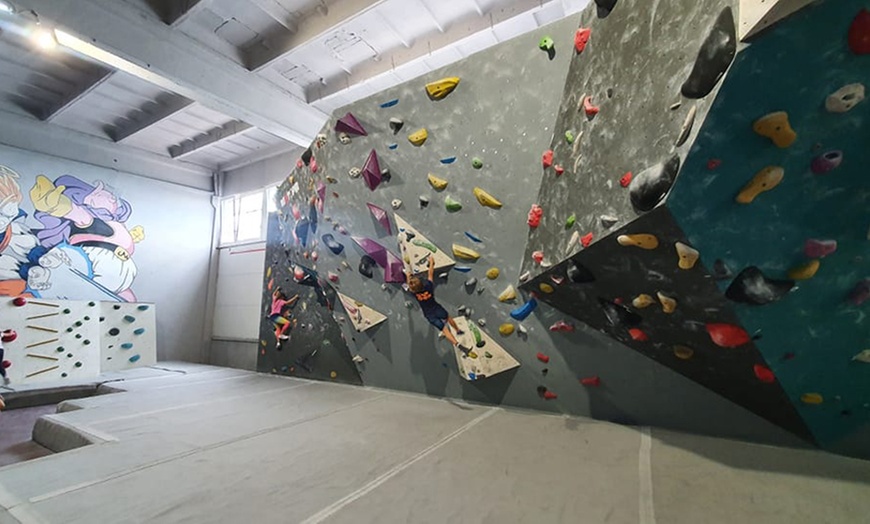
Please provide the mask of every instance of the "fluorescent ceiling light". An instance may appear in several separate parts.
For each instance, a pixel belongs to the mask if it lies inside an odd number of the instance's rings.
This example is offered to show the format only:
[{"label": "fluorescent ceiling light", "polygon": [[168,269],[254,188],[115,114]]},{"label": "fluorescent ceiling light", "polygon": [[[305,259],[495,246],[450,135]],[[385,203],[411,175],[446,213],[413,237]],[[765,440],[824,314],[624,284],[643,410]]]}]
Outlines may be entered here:
[{"label": "fluorescent ceiling light", "polygon": [[42,28],[34,30],[32,37],[33,41],[42,49],[48,51],[54,49],[58,44],[53,31]]}]

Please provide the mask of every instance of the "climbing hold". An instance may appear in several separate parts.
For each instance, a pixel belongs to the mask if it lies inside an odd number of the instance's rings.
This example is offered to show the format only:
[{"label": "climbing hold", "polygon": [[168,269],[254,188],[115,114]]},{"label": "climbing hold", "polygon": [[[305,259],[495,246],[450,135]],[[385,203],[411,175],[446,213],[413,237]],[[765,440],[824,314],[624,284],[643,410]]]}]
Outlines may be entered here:
[{"label": "climbing hold", "polygon": [[348,112],[346,115],[338,119],[334,128],[336,132],[342,132],[353,135],[363,136],[367,136],[367,133],[365,129],[352,113]]},{"label": "climbing hold", "polygon": [[549,331],[554,332],[572,332],[576,329],[573,325],[568,323],[563,320],[558,320],[549,327]]},{"label": "climbing hold", "polygon": [[493,280],[497,279],[500,274],[499,268],[493,267],[489,269],[488,269],[486,273],[486,277],[491,280]]},{"label": "climbing hold", "polygon": [[528,214],[528,218],[527,222],[529,226],[535,228],[539,226],[543,214],[543,210],[538,204],[533,204]]},{"label": "climbing hold", "polygon": [[472,160],[472,167],[475,169],[481,169],[483,166],[483,160],[475,156]]},{"label": "climbing hold", "polygon": [[350,178],[358,178],[362,173],[361,169],[356,167],[354,167],[349,170],[348,174]]},{"label": "climbing hold", "polygon": [[330,271],[327,272],[327,277],[330,282],[337,283],[339,282],[339,276],[337,273]]},{"label": "climbing hold", "polygon": [[537,250],[539,251],[534,251],[532,254],[532,258],[536,263],[541,264],[543,261],[544,255],[543,251]]},{"label": "climbing hold", "polygon": [[336,255],[339,255],[344,250],[344,246],[335,240],[334,236],[331,234],[324,234],[321,238],[325,246]]},{"label": "climbing hold", "polygon": [[377,153],[374,149],[372,149],[365,163],[361,173],[368,188],[372,191],[374,191],[382,181],[383,178]]},{"label": "climbing hold", "polygon": [[707,332],[713,342],[720,347],[731,348],[738,347],[750,342],[751,339],[748,333],[742,328],[733,324],[717,323],[707,323],[705,326]]},{"label": "climbing hold", "polygon": [[677,305],[677,301],[674,299],[665,295],[660,292],[657,292],[657,296],[662,306],[663,312],[667,314],[673,313],[676,309]]},{"label": "climbing hold", "polygon": [[555,44],[553,38],[549,36],[543,36],[539,41],[538,46],[541,50],[548,51],[554,49]]},{"label": "climbing hold", "polygon": [[649,339],[648,335],[640,329],[636,328],[632,328],[628,330],[631,339],[637,341],[648,341]]},{"label": "climbing hold", "polygon": [[776,187],[783,180],[784,174],[783,168],[776,166],[768,166],[759,171],[741,190],[736,197],[736,202],[744,204],[749,204],[760,194]]},{"label": "climbing hold", "polygon": [[128,349],[132,349],[133,345],[132,343],[122,343],[120,347],[123,349],[127,350]]},{"label": "climbing hold", "polygon": [[539,288],[541,292],[549,294],[554,292],[554,288],[549,284],[543,282],[539,284]]},{"label": "climbing hold", "polygon": [[723,260],[719,259],[714,261],[712,274],[714,278],[718,280],[722,280],[726,279],[731,278],[732,274],[731,271]]},{"label": "climbing hold", "polygon": [[771,279],[765,276],[760,269],[754,266],[749,266],[740,272],[725,292],[725,296],[732,301],[752,305],[765,305],[779,300],[793,288],[795,283],[791,280],[781,280]]},{"label": "climbing hold", "polygon": [[678,147],[684,144],[688,138],[693,128],[694,123],[697,111],[697,106],[693,104],[684,121],[677,139],[674,146]]},{"label": "climbing hold", "polygon": [[546,150],[542,155],[542,165],[545,170],[553,165],[554,156],[554,152],[551,150]]},{"label": "climbing hold", "polygon": [[470,232],[466,231],[465,233],[464,231],[465,236],[471,240],[476,243],[482,243],[482,239],[480,238],[476,235]]},{"label": "climbing hold", "polygon": [[408,140],[414,145],[419,147],[423,145],[428,138],[428,131],[424,128],[422,128],[417,131],[413,133],[408,136]]},{"label": "climbing hold", "polygon": [[145,328],[137,328],[137,329],[133,331],[134,335],[141,335],[145,333]]},{"label": "climbing hold", "polygon": [[575,34],[574,41],[575,49],[578,54],[582,53],[587,45],[591,35],[591,28],[578,28]]},{"label": "climbing hold", "polygon": [[812,392],[814,393],[806,393],[802,394],[800,398],[805,404],[816,405],[822,404],[824,402],[824,398],[821,394]]},{"label": "climbing hold", "polygon": [[460,77],[447,77],[425,85],[428,96],[433,100],[441,100],[453,92],[460,82]]},{"label": "climbing hold", "polygon": [[561,176],[564,172],[564,167],[558,164],[554,166],[554,171],[557,176]]},{"label": "climbing hold", "polygon": [[478,201],[482,206],[489,207],[495,209],[499,209],[502,207],[502,203],[491,195],[477,186],[473,190],[474,195]]},{"label": "climbing hold", "polygon": [[472,278],[467,279],[465,283],[465,287],[473,288],[477,283],[477,279],[474,277],[470,277]]},{"label": "climbing hold", "polygon": [[519,280],[521,282],[526,282],[530,279],[531,275],[529,271],[525,271],[520,275]]},{"label": "climbing hold", "polygon": [[507,302],[515,300],[517,298],[517,294],[515,288],[510,284],[498,297],[499,302]]},{"label": "climbing hold", "polygon": [[775,376],[771,370],[765,366],[760,364],[755,364],[753,367],[754,374],[761,382],[772,383],[776,381]]},{"label": "climbing hold", "polygon": [[557,394],[544,388],[544,389],[541,393],[542,398],[546,400],[553,400],[558,398]]},{"label": "climbing hold", "polygon": [[716,86],[729,67],[735,56],[737,47],[736,32],[732,11],[730,7],[725,7],[720,13],[710,29],[709,33],[700,48],[691,72],[681,88],[681,92],[686,98],[699,99],[708,95]]},{"label": "climbing hold", "polygon": [[601,224],[603,228],[610,228],[618,222],[618,218],[614,216],[608,215],[602,215],[598,218]]},{"label": "climbing hold", "polygon": [[573,144],[576,138],[574,132],[570,130],[569,130],[565,132],[565,138],[567,143],[569,144]]},{"label": "climbing hold", "polygon": [[380,108],[388,108],[396,106],[399,102],[399,99],[394,99],[380,104]]},{"label": "climbing hold", "polygon": [[421,208],[426,208],[429,204],[429,199],[426,195],[423,195],[419,196],[419,203]]},{"label": "climbing hold", "polygon": [[583,265],[573,260],[569,260],[566,269],[566,275],[572,282],[580,284],[595,282],[595,277],[589,269]]},{"label": "climbing hold", "polygon": [[866,278],[857,283],[848,294],[847,299],[850,303],[856,306],[862,305],[870,296],[870,279]]},{"label": "climbing hold", "polygon": [[811,171],[815,174],[824,174],[837,168],[841,164],[843,157],[842,151],[836,150],[832,150],[824,153],[814,158],[811,163]]},{"label": "climbing hold", "polygon": [[440,163],[446,165],[453,164],[456,160],[456,156],[452,156],[450,157],[441,158]]},{"label": "climbing hold", "polygon": [[14,342],[17,338],[17,332],[12,329],[5,329],[0,336],[0,340],[4,343],[9,343]]},{"label": "climbing hold", "polygon": [[454,243],[452,246],[453,255],[458,258],[465,260],[475,261],[480,258],[480,254],[476,251],[472,249]]},{"label": "climbing hold", "polygon": [[373,278],[373,269],[376,264],[375,259],[368,255],[363,255],[361,259],[358,267],[359,273],[368,278]]},{"label": "climbing hold", "polygon": [[585,96],[583,99],[583,108],[585,113],[587,117],[591,118],[598,114],[600,110],[599,107],[592,104],[592,96]]},{"label": "climbing hold", "polygon": [[572,213],[568,218],[566,221],[565,225],[565,229],[569,229],[573,227],[575,225],[576,219],[576,215]]},{"label": "climbing hold", "polygon": [[679,155],[674,155],[666,162],[657,164],[643,170],[630,181],[629,189],[631,202],[634,208],[640,212],[650,211],[663,200],[665,196],[671,188],[679,171],[681,163]]},{"label": "climbing hold", "polygon": [[646,294],[640,294],[632,300],[632,305],[636,308],[643,309],[652,305],[655,301],[650,295]]},{"label": "climbing hold", "polygon": [[792,145],[797,138],[796,132],[791,128],[788,118],[788,114],[784,111],[779,111],[765,115],[754,122],[753,129],[756,133],[764,137],[771,139],[778,148],[786,148]]},{"label": "climbing hold", "polygon": [[584,235],[580,238],[580,242],[583,248],[588,248],[591,244],[593,240],[594,237],[592,232],[590,232],[585,235]]},{"label": "climbing hold", "polygon": [[456,212],[462,209],[461,203],[457,201],[448,195],[445,199],[445,207],[448,212]]},{"label": "climbing hold", "polygon": [[394,210],[398,210],[402,205],[402,201],[399,199],[393,199],[391,202],[391,206]]},{"label": "climbing hold", "polygon": [[[123,318],[126,322],[131,323],[135,321],[135,317],[129,315],[125,315]],[[75,324],[80,325],[79,321]]]},{"label": "climbing hold", "polygon": [[386,146],[391,150],[395,150],[398,149],[398,144],[396,143],[390,143]]},{"label": "climbing hold", "polygon": [[598,301],[609,323],[613,326],[618,326],[622,325],[629,326],[635,326],[641,324],[642,317],[617,301],[611,301],[599,297]]},{"label": "climbing hold", "polygon": [[620,179],[619,184],[624,188],[628,188],[631,183],[633,176],[631,172],[626,172]]},{"label": "climbing hold", "polygon": [[814,259],[793,268],[788,273],[788,278],[794,280],[806,280],[812,278],[818,270],[820,266],[820,260]]},{"label": "climbing hold", "polygon": [[521,321],[525,320],[537,306],[537,301],[535,298],[531,298],[521,306],[511,311],[510,316],[516,320]]},{"label": "climbing hold", "polygon": [[618,243],[623,246],[635,246],[643,249],[650,250],[656,249],[659,244],[657,237],[651,234],[633,234],[629,235],[619,235],[617,238]]},{"label": "climbing hold", "polygon": [[862,351],[853,357],[851,361],[855,361],[870,364],[870,348]]},{"label": "climbing hold", "polygon": [[860,102],[864,100],[865,96],[865,86],[860,83],[853,83],[842,87],[827,97],[825,103],[826,111],[834,113],[843,113],[847,112]]},{"label": "climbing hold", "polygon": [[541,352],[538,352],[536,356],[538,360],[544,363],[549,363],[550,359],[547,355]]},{"label": "climbing hold", "polygon": [[26,298],[22,296],[17,296],[19,297],[14,298],[12,302],[17,307],[22,307],[26,305],[27,304],[27,300]]},{"label": "climbing hold", "polygon": [[687,346],[679,345],[675,345],[673,348],[674,355],[678,358],[682,360],[688,360],[692,358],[694,354],[694,350]]},{"label": "climbing hold", "polygon": [[807,239],[804,246],[804,254],[809,258],[822,258],[835,252],[838,246],[837,241],[832,239],[827,240]]},{"label": "climbing hold", "polygon": [[596,387],[600,386],[601,382],[600,377],[596,376],[590,376],[592,377],[587,377],[580,379],[580,383],[585,386],[590,387]]},{"label": "climbing hold", "polygon": [[722,160],[718,159],[710,159],[707,163],[707,168],[710,172],[716,169],[721,166],[722,162]]},{"label": "climbing hold", "polygon": [[120,331],[118,328],[111,328],[108,333],[112,336],[116,336],[119,335]]},{"label": "climbing hold", "polygon": [[699,252],[693,248],[681,242],[676,242],[675,246],[679,259],[678,266],[682,269],[687,270],[693,268],[699,259]]},{"label": "climbing hold", "polygon": [[618,0],[595,0],[597,11],[597,16],[600,18],[606,18],[611,12],[614,8]]},{"label": "climbing hold", "polygon": [[[372,216],[388,234],[392,235],[392,226],[388,216],[387,211],[380,207],[376,205],[371,203],[366,203],[367,206]],[[325,238],[323,242],[326,242]]]},{"label": "climbing hold", "polygon": [[515,327],[513,324],[508,323],[504,323],[499,326],[499,333],[503,336],[509,336],[514,333]]},{"label": "climbing hold", "polygon": [[402,129],[404,125],[404,121],[399,118],[394,117],[389,119],[389,126],[395,135]]},{"label": "climbing hold", "polygon": [[430,185],[437,191],[441,191],[447,187],[448,181],[444,179],[438,177],[430,173],[427,178]]},{"label": "climbing hold", "polygon": [[863,55],[870,54],[870,12],[866,9],[861,9],[854,18],[849,29],[847,39],[850,50],[857,55]]}]

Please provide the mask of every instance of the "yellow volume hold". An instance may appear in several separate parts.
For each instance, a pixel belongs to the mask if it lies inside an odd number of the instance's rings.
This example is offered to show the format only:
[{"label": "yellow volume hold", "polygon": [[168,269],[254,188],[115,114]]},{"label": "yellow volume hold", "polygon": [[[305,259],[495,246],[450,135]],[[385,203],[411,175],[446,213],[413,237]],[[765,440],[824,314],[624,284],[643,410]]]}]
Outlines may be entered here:
[{"label": "yellow volume hold", "polygon": [[432,100],[441,100],[453,92],[460,82],[460,77],[447,77],[425,85],[427,93]]}]

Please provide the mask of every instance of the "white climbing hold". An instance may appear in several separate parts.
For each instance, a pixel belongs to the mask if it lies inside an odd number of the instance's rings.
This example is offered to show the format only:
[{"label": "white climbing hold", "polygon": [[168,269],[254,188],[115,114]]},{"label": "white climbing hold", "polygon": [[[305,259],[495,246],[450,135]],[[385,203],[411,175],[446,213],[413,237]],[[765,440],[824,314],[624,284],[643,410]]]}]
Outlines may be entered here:
[{"label": "white climbing hold", "polygon": [[365,362],[365,358],[360,355],[357,354],[352,358],[353,362],[357,363],[361,363]]},{"label": "white climbing hold", "polygon": [[486,320],[482,318],[477,320],[477,322],[480,327],[485,327],[486,325]]},{"label": "white climbing hold", "polygon": [[860,102],[864,100],[865,96],[865,88],[863,84],[857,83],[845,85],[827,97],[825,104],[827,111],[834,113],[843,113],[847,112]]},{"label": "white climbing hold", "polygon": [[399,199],[393,199],[391,202],[391,206],[394,210],[398,210],[402,205],[402,201]]},{"label": "white climbing hold", "polygon": [[870,364],[870,348],[862,351],[853,357],[851,360]]},{"label": "white climbing hold", "polygon": [[518,331],[522,334],[527,334],[528,332],[527,328],[523,325],[522,324],[518,324],[517,327]]},{"label": "white climbing hold", "polygon": [[530,272],[528,271],[527,271],[522,274],[521,274],[519,278],[520,282],[525,282],[529,280],[531,276]]}]

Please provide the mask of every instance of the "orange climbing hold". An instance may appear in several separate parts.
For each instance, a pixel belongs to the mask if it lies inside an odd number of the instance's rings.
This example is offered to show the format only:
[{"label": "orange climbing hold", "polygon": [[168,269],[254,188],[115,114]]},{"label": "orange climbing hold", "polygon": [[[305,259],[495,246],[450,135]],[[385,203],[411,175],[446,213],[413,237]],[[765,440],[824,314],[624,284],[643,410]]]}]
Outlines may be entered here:
[{"label": "orange climbing hold", "polygon": [[601,382],[600,377],[596,376],[592,376],[590,377],[582,378],[580,381],[582,385],[590,387],[596,387],[600,386]]},{"label": "orange climbing hold", "polygon": [[627,188],[630,184],[633,176],[631,172],[626,172],[620,179],[620,184],[623,188]]},{"label": "orange climbing hold", "polygon": [[578,54],[583,52],[590,38],[591,34],[591,28],[580,28],[576,31],[574,40],[575,46],[576,51]]},{"label": "orange climbing hold", "polygon": [[772,383],[776,381],[775,375],[773,373],[769,368],[760,364],[756,364],[753,366],[753,370],[757,378],[762,382],[768,383]]},{"label": "orange climbing hold", "polygon": [[590,232],[585,235],[581,237],[580,242],[584,249],[590,246],[593,240],[593,234],[594,233]]},{"label": "orange climbing hold", "polygon": [[599,107],[592,104],[592,96],[586,96],[583,100],[583,105],[584,111],[589,118],[593,117],[598,114],[600,110]]},{"label": "orange climbing hold", "polygon": [[638,341],[645,341],[649,340],[648,335],[643,331],[637,328],[632,328],[628,330],[629,334],[633,340]]},{"label": "orange climbing hold", "polygon": [[751,341],[751,339],[748,333],[742,328],[733,324],[717,323],[707,323],[706,329],[712,341],[718,346],[728,348],[733,348],[741,346]]},{"label": "orange climbing hold", "polygon": [[553,164],[554,157],[554,153],[552,150],[548,150],[543,153],[542,158],[542,164],[544,169],[550,168]]}]

